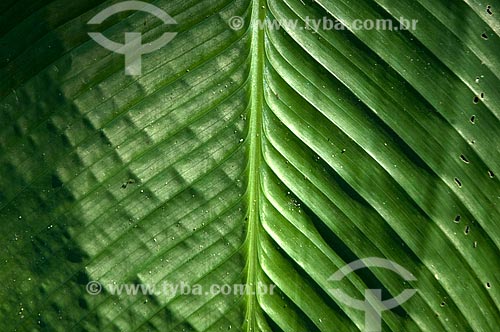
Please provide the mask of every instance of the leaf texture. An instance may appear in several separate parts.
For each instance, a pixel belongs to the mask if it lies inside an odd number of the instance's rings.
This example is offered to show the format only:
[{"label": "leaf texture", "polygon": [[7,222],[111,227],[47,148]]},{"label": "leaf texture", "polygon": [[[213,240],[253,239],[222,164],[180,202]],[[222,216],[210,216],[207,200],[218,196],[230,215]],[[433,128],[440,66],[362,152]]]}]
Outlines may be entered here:
[{"label": "leaf texture", "polygon": [[[147,13],[128,11],[112,16],[96,28],[86,24],[93,16],[118,1],[6,1],[0,5],[0,219],[2,223],[0,265],[0,326],[3,331],[273,331],[296,332],[365,331],[365,313],[338,300],[330,290],[338,287],[351,296],[362,300],[366,289],[381,289],[385,300],[413,287],[418,293],[399,307],[382,313],[382,331],[497,331],[500,322],[500,188],[497,175],[500,171],[500,57],[498,0],[487,4],[474,0],[363,0],[256,0],[148,1],[173,17],[178,24],[169,27]],[[141,32],[143,41],[151,42],[167,31],[177,32],[176,37],[161,49],[142,56],[142,76],[124,75],[124,57],[99,46],[86,33],[99,30],[111,40],[122,41],[124,32]],[[417,278],[408,282],[396,274],[381,268],[362,269],[336,283],[328,278],[343,265],[367,257],[383,257],[402,265]],[[112,284],[146,284],[161,288],[164,283],[203,286],[204,294],[112,294]],[[355,29],[354,20],[401,19],[419,20],[415,30]],[[244,285],[256,294],[205,294],[211,285]],[[98,280],[104,287],[98,297],[86,292],[86,284]],[[274,294],[259,292],[259,285],[275,285]],[[346,29],[325,28],[324,22],[341,22]],[[242,29],[231,29],[230,21],[241,17]],[[265,20],[282,24],[261,26]],[[309,22],[323,22],[319,28]]]}]

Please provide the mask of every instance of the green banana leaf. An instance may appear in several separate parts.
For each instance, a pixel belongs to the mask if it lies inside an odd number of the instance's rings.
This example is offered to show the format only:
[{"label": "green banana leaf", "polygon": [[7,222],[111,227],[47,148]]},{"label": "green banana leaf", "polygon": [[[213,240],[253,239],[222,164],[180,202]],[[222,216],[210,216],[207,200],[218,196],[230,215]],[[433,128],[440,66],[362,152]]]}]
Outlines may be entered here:
[{"label": "green banana leaf", "polygon": [[[0,5],[0,279],[0,331],[266,331],[303,332],[399,331],[500,332],[500,1],[467,0],[155,0],[146,1],[169,16],[169,24],[150,11],[121,10],[98,24],[87,23],[108,8],[125,3],[115,0],[4,0]],[[136,32],[149,47],[166,32],[174,36],[166,45],[138,56],[141,73],[126,72],[127,56],[102,46],[88,34],[99,33],[118,44],[127,44],[127,32]],[[380,305],[412,289],[412,296],[389,309]],[[370,22],[394,22],[393,29],[375,29]],[[119,291],[123,285],[144,287],[133,292]],[[370,312],[381,320],[376,325]]]}]

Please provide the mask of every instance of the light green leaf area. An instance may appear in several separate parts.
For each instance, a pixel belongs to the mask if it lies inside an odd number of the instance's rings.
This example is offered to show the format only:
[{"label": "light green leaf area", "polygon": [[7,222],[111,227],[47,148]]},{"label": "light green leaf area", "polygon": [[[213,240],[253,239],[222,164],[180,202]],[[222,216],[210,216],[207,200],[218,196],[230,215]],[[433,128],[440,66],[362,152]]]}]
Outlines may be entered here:
[{"label": "light green leaf area", "polygon": [[[365,289],[382,289],[383,300],[392,298],[409,288],[418,292],[401,306],[382,312],[381,331],[498,332],[500,324],[500,46],[500,2],[472,0],[266,0],[148,0],[174,18],[178,25],[166,25],[149,13],[129,11],[112,16],[99,26],[86,25],[93,16],[118,1],[6,0],[0,4],[0,240],[0,331],[253,331],[300,332],[365,331],[365,313],[340,301],[330,290],[339,289],[355,299],[365,300]],[[142,56],[142,76],[126,76],[123,56],[103,48],[87,35],[94,30],[117,42],[124,42],[124,32],[140,31],[145,42],[155,40],[167,31],[178,33],[174,39],[159,50]],[[368,257],[383,257],[399,264],[416,276],[413,282],[383,268],[363,268],[338,281],[328,280],[341,266]],[[113,284],[147,284],[161,288],[164,283],[202,286],[204,294],[112,294]],[[401,18],[418,20],[416,31],[355,29],[354,20],[390,19],[395,22]],[[213,285],[247,285],[248,294],[206,292]],[[341,21],[347,28],[340,31],[327,26],[299,28],[313,22]],[[258,21],[298,22],[297,28],[286,24],[259,29]],[[86,285],[97,280],[104,286],[100,295],[88,294]],[[244,19],[243,29],[232,30],[229,24],[235,15]],[[258,292],[261,285],[274,286],[274,294]]]}]

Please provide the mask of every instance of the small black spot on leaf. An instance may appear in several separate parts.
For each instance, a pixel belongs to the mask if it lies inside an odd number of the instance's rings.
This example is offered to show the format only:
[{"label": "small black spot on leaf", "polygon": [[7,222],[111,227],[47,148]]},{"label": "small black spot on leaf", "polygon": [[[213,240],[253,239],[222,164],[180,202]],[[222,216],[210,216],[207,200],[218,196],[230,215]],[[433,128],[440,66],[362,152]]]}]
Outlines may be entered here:
[{"label": "small black spot on leaf", "polygon": [[472,115],[470,119],[470,122],[473,124],[475,124],[475,115]]},{"label": "small black spot on leaf", "polygon": [[470,226],[468,225],[466,226],[464,231],[465,235],[468,235],[470,231]]},{"label": "small black spot on leaf", "polygon": [[480,36],[484,39],[487,40],[488,39],[488,35],[485,33],[484,33]]},{"label": "small black spot on leaf", "polygon": [[467,163],[468,165],[469,161],[466,156],[462,154],[463,155],[460,155],[461,160],[466,163]]},{"label": "small black spot on leaf", "polygon": [[126,181],[128,182],[123,183],[121,187],[122,188],[124,189],[127,188],[128,185],[131,184],[135,183],[135,180],[134,179],[130,179],[128,180]]},{"label": "small black spot on leaf", "polygon": [[488,174],[490,178],[494,178],[495,177],[494,173],[490,170],[488,170]]},{"label": "small black spot on leaf", "polygon": [[486,11],[489,15],[493,15],[493,12],[491,10],[491,5],[487,5],[486,10]]},{"label": "small black spot on leaf", "polygon": [[461,216],[459,215],[457,215],[454,220],[455,223],[459,223],[461,219]]},{"label": "small black spot on leaf", "polygon": [[458,178],[454,178],[454,180],[458,187],[461,188],[462,187],[462,183],[461,182]]},{"label": "small black spot on leaf", "polygon": [[473,103],[476,104],[479,102],[479,97],[477,96],[476,95],[473,99]]}]

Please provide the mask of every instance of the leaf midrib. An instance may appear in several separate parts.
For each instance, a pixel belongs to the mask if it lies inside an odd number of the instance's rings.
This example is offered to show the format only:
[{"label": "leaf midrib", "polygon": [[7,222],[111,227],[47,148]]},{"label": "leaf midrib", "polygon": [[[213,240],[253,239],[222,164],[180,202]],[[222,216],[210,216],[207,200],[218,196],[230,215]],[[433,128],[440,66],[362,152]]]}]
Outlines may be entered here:
[{"label": "leaf midrib", "polygon": [[248,205],[247,236],[245,242],[245,247],[247,255],[246,272],[246,284],[250,291],[246,296],[245,331],[256,331],[258,325],[256,321],[258,306],[256,295],[257,284],[258,262],[257,249],[258,251],[258,232],[260,220],[259,215],[260,191],[260,172],[262,155],[261,150],[262,126],[263,94],[264,48],[264,32],[255,21],[263,22],[265,15],[265,0],[253,0],[252,5],[249,30],[251,34],[251,49],[250,92],[249,127],[247,135],[248,143],[248,188],[247,193]]}]

